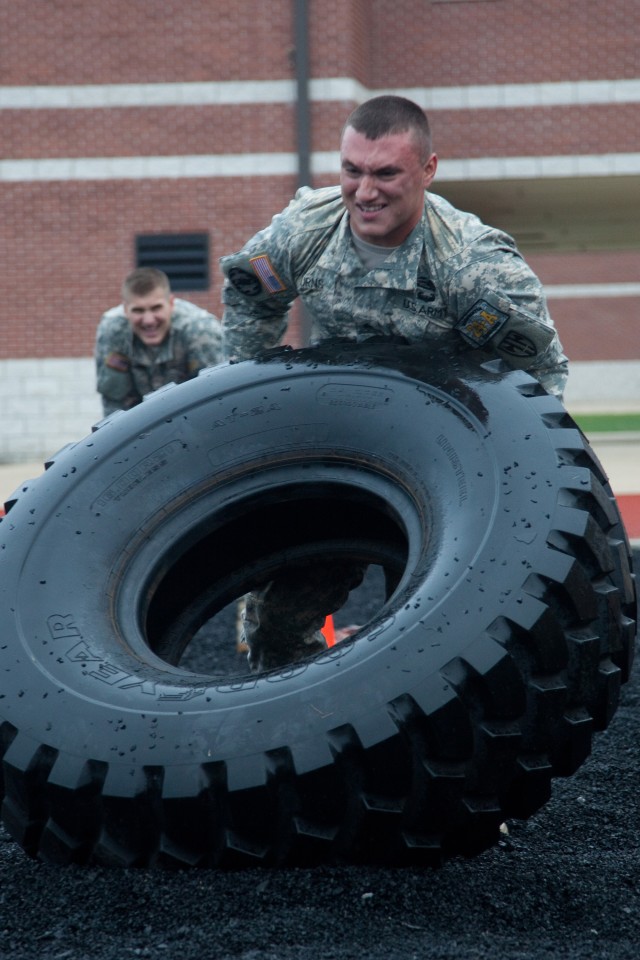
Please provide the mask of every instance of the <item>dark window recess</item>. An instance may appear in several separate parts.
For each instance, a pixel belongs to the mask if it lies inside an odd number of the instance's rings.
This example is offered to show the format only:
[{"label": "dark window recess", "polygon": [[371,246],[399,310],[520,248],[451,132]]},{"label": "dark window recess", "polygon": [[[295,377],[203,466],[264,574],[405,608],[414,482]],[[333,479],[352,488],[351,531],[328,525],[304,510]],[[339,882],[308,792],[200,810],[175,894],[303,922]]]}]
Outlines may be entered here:
[{"label": "dark window recess", "polygon": [[205,233],[184,234],[159,234],[137,235],[136,240],[136,266],[141,267],[148,266],[163,270],[169,278],[173,291],[206,290],[210,287],[209,268],[209,235]]}]

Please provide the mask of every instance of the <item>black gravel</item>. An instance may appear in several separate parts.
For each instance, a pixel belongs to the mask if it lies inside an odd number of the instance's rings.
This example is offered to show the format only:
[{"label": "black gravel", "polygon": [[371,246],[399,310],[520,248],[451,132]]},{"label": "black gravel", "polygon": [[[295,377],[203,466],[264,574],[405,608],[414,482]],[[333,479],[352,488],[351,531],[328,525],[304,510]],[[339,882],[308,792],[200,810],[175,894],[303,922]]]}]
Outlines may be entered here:
[{"label": "black gravel", "polygon": [[508,822],[509,832],[497,847],[472,860],[455,860],[436,871],[340,867],[230,873],[58,868],[32,861],[4,833],[0,833],[0,958],[122,960],[129,957],[151,957],[155,960],[370,960],[542,960],[637,960],[640,954],[640,656],[609,730],[596,736],[592,755],[572,778],[556,781],[551,801],[529,822]]}]

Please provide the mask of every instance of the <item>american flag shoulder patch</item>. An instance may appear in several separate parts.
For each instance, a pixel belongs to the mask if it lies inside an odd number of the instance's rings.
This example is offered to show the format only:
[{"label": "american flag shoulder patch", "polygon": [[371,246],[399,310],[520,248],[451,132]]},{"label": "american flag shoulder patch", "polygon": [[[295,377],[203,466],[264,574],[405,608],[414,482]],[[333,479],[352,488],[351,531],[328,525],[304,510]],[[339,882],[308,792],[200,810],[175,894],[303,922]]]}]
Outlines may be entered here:
[{"label": "american flag shoulder patch", "polygon": [[128,357],[120,353],[112,352],[106,358],[104,362],[106,367],[122,373],[127,373],[130,368],[130,362]]},{"label": "american flag shoulder patch", "polygon": [[262,254],[250,258],[250,262],[253,269],[259,278],[264,288],[272,293],[277,293],[287,289],[273,267],[267,254]]}]

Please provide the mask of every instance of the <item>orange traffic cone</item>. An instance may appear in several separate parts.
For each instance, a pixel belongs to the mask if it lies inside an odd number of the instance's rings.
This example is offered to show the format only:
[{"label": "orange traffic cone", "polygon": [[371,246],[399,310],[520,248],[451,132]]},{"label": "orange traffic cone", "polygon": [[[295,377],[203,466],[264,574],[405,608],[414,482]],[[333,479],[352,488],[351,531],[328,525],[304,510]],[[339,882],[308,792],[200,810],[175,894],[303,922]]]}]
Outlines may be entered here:
[{"label": "orange traffic cone", "polygon": [[327,643],[327,647],[332,647],[335,643],[335,632],[333,620],[333,617],[330,615],[326,617],[324,625],[321,631]]}]

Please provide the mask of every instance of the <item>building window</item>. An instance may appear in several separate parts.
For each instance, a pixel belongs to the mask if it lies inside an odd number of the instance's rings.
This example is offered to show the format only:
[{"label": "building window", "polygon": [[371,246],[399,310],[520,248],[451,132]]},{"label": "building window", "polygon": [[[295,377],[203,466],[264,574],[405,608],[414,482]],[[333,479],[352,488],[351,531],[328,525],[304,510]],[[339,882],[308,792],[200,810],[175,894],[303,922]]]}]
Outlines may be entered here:
[{"label": "building window", "polygon": [[209,233],[183,233],[173,234],[172,233],[136,235],[136,267],[154,267],[167,273],[173,292],[208,290],[210,285],[209,264]]}]

